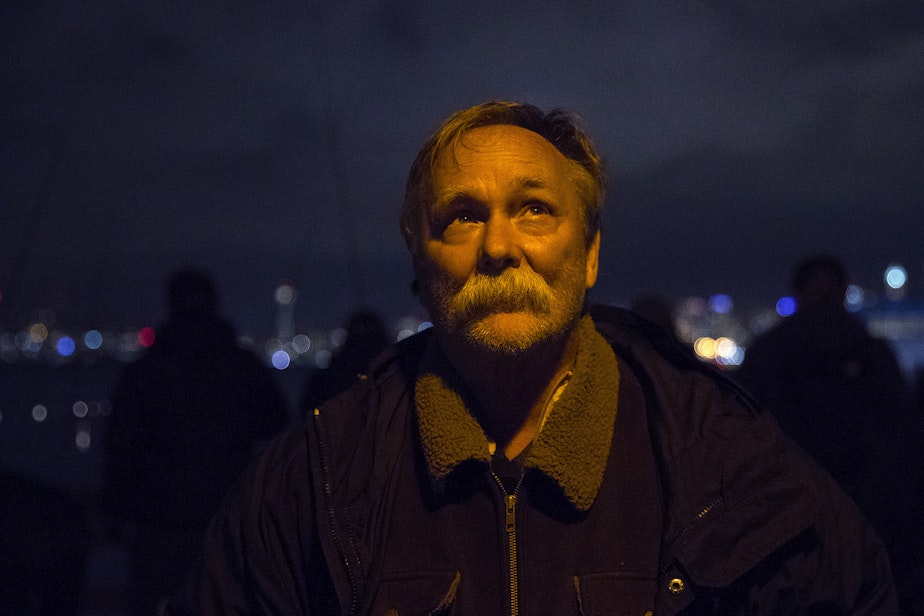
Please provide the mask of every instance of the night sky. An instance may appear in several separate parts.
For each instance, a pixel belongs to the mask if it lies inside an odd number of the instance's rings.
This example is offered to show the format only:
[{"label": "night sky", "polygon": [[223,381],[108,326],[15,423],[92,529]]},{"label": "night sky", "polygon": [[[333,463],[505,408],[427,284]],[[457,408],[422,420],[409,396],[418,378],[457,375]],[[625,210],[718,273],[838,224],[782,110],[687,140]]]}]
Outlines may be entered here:
[{"label": "night sky", "polygon": [[596,300],[622,303],[645,291],[676,298],[724,292],[743,302],[772,302],[785,291],[790,263],[809,252],[830,251],[843,257],[858,283],[880,290],[882,269],[894,261],[905,265],[917,294],[924,286],[924,2],[739,3],[685,2],[406,2],[4,3],[0,11],[0,131],[0,329],[18,327],[50,308],[61,327],[141,326],[161,320],[163,282],[171,268],[195,264],[215,274],[227,315],[241,329],[258,335],[272,330],[273,288],[287,280],[298,290],[297,320],[302,328],[336,326],[350,309],[365,303],[394,318],[418,309],[409,291],[411,267],[396,223],[408,166],[428,133],[453,110],[495,97],[576,111],[605,156],[610,180]]}]

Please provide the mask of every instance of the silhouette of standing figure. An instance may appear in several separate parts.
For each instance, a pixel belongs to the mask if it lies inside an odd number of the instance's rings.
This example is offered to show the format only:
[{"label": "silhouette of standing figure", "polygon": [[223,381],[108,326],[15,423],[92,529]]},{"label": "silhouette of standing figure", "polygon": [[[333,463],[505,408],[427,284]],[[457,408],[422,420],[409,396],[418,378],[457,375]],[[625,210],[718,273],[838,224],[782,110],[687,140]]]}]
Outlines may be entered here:
[{"label": "silhouette of standing figure", "polygon": [[306,414],[328,399],[345,390],[354,382],[358,375],[364,373],[371,361],[388,346],[389,342],[384,323],[379,315],[369,310],[360,310],[350,315],[347,325],[347,336],[342,347],[333,357],[330,366],[310,373],[305,385],[302,398],[302,413]]},{"label": "silhouette of standing figure", "polygon": [[907,477],[910,463],[907,457],[911,427],[907,387],[898,364],[886,342],[869,334],[864,324],[844,307],[847,273],[841,262],[833,256],[819,255],[804,259],[793,268],[791,285],[796,301],[797,311],[757,339],[748,348],[737,378],[775,417],[782,428],[836,479],[862,510],[891,551],[896,576],[901,583],[904,564],[915,557],[907,553],[909,502],[920,483]]},{"label": "silhouette of standing figure", "polygon": [[158,600],[176,589],[194,560],[205,528],[226,492],[262,442],[281,430],[289,420],[284,400],[269,371],[254,355],[238,346],[232,327],[220,317],[216,290],[209,276],[197,270],[181,270],[170,276],[167,293],[169,318],[144,356],[126,367],[114,391],[105,446],[103,509],[126,523],[132,563],[130,598],[132,613],[141,616],[154,614]]}]

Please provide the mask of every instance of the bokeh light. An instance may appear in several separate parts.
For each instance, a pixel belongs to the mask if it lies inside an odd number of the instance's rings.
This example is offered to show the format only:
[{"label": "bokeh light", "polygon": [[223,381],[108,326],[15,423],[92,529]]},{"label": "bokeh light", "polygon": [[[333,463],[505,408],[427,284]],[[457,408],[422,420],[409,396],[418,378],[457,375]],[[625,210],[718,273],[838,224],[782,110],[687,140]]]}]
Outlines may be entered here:
[{"label": "bokeh light", "polygon": [[33,420],[40,423],[43,422],[47,419],[48,413],[47,407],[41,404],[36,404],[32,409],[31,413]]},{"label": "bokeh light", "polygon": [[795,313],[796,307],[796,302],[794,298],[790,296],[783,296],[776,303],[776,311],[779,316],[784,317],[788,317]]},{"label": "bokeh light", "polygon": [[87,349],[94,350],[98,350],[102,346],[103,340],[102,334],[96,330],[90,330],[84,333],[83,342]]},{"label": "bokeh light", "polygon": [[91,428],[89,422],[81,422],[77,429],[75,436],[75,446],[80,453],[86,453],[90,448],[92,443],[91,432]]},{"label": "bokeh light", "polygon": [[699,357],[710,360],[714,359],[716,355],[716,340],[710,337],[705,336],[697,339],[694,343],[694,351]]},{"label": "bokeh light", "polygon": [[48,333],[47,327],[42,323],[33,323],[28,330],[28,337],[31,342],[40,345],[47,339]]},{"label": "bokeh light", "polygon": [[285,284],[280,284],[275,291],[274,298],[277,304],[282,305],[288,305],[292,304],[295,298],[295,289],[291,285]]},{"label": "bokeh light", "polygon": [[305,354],[310,350],[311,346],[311,340],[307,335],[303,334],[299,334],[294,336],[291,343],[293,348],[297,353],[301,354]]},{"label": "bokeh light", "polygon": [[72,409],[74,416],[78,418],[84,418],[88,415],[89,411],[89,407],[86,402],[82,401],[78,401],[73,404]]},{"label": "bokeh light", "polygon": [[273,366],[278,370],[285,370],[291,364],[291,357],[285,350],[281,349],[272,353],[271,361]]},{"label": "bokeh light", "polygon": [[76,347],[75,341],[69,336],[64,335],[59,338],[58,339],[55,346],[58,354],[64,357],[69,357],[74,354]]},{"label": "bokeh light", "polygon": [[889,288],[897,290],[902,288],[907,282],[907,272],[904,267],[898,264],[892,264],[885,270],[884,281]]},{"label": "bokeh light", "polygon": [[865,294],[862,288],[857,285],[853,284],[849,285],[845,293],[845,305],[848,311],[852,312],[856,312],[862,309],[865,298]]},{"label": "bokeh light", "polygon": [[717,294],[710,297],[709,302],[709,308],[717,314],[727,314],[731,312],[733,308],[733,300],[729,295],[723,294]]},{"label": "bokeh light", "polygon": [[155,340],[155,330],[151,327],[143,327],[138,333],[137,340],[139,345],[146,348],[152,346]]}]

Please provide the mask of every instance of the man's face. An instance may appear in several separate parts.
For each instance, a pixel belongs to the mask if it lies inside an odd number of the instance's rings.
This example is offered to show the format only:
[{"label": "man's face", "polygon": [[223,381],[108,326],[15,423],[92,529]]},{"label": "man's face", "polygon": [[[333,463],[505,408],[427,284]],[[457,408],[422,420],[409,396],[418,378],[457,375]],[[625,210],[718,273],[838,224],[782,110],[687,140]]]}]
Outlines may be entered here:
[{"label": "man's face", "polygon": [[584,213],[572,174],[571,163],[551,143],[532,131],[509,125],[477,127],[465,133],[453,151],[439,157],[432,171],[433,204],[422,223],[422,250],[415,266],[424,302],[439,332],[485,350],[514,354],[539,342],[570,332],[580,315],[586,290],[596,282],[599,232],[588,247],[585,241]]}]

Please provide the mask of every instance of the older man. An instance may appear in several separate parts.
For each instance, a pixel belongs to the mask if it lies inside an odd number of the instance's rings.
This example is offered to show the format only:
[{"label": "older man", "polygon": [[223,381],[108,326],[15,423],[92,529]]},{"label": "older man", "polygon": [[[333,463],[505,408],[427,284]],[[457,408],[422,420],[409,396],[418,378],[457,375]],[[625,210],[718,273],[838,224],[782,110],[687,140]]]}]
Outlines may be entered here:
[{"label": "older man", "polygon": [[413,259],[418,293],[435,326],[387,351],[352,389],[317,408],[305,426],[281,440],[265,454],[212,525],[199,571],[168,607],[168,613],[329,614],[895,614],[894,586],[882,546],[837,486],[785,440],[768,415],[756,413],[746,394],[680,351],[656,329],[615,308],[585,311],[585,295],[597,278],[603,175],[594,147],[569,115],[514,103],[490,102],[454,114],[427,143],[412,166],[401,223]]}]

